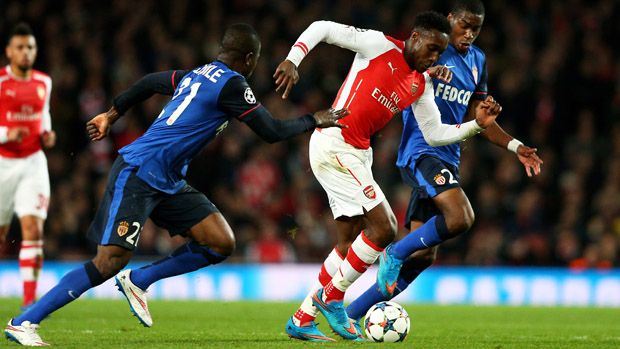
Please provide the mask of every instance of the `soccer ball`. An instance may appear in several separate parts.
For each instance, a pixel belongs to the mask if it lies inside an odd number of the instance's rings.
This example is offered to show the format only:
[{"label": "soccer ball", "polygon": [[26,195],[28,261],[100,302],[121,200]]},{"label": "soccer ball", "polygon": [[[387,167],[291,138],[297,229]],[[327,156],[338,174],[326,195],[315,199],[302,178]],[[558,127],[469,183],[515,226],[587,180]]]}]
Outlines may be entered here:
[{"label": "soccer ball", "polygon": [[410,328],[410,319],[408,314],[402,306],[396,303],[388,301],[384,301],[373,305],[367,312],[364,323],[365,332],[369,340],[376,342],[399,342],[405,340]]}]

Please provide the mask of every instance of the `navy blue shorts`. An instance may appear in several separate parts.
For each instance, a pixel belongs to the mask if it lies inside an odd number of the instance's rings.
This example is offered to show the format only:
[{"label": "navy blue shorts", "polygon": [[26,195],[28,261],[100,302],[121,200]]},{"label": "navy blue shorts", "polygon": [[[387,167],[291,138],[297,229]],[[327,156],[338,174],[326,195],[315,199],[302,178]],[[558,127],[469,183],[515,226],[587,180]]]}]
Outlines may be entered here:
[{"label": "navy blue shorts", "polygon": [[146,219],[150,217],[155,224],[169,231],[170,235],[185,235],[189,229],[214,212],[219,212],[213,203],[202,193],[187,185],[176,194],[168,194],[153,188],[136,175],[137,167],[129,166],[120,155],[114,163],[110,172],[106,189],[98,210],[88,232],[88,238],[100,245],[117,245],[132,250],[136,247]]},{"label": "navy blue shorts", "polygon": [[401,176],[404,182],[412,188],[412,191],[405,219],[405,227],[409,229],[411,220],[426,222],[427,220],[440,213],[438,209],[433,202],[432,198],[445,191],[452,188],[460,187],[459,180],[458,168],[434,156],[424,156],[416,160],[418,161],[406,168],[400,168]]}]

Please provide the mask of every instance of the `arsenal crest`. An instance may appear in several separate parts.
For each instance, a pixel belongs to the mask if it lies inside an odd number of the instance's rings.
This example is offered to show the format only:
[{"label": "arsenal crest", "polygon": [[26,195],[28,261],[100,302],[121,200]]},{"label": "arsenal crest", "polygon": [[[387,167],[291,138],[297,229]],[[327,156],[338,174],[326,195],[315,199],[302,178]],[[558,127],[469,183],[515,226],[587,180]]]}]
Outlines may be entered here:
[{"label": "arsenal crest", "polygon": [[376,197],[376,193],[373,186],[372,185],[368,185],[370,186],[365,187],[363,191],[366,197],[370,199],[375,199]]},{"label": "arsenal crest", "polygon": [[414,94],[416,93],[419,87],[419,83],[414,81],[411,85],[411,93]]},{"label": "arsenal crest", "polygon": [[437,174],[434,178],[435,183],[439,185],[444,185],[446,181],[444,176],[441,174]]},{"label": "arsenal crest", "polygon": [[121,221],[118,226],[117,231],[118,235],[121,237],[122,237],[127,234],[129,230],[129,226],[128,222],[125,221]]}]

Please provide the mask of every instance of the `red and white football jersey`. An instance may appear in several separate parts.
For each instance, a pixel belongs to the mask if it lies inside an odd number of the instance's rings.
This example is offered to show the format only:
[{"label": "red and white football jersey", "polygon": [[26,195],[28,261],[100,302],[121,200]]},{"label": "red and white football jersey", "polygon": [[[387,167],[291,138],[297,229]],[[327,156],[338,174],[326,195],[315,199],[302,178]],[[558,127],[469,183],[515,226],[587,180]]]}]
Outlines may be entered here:
[{"label": "red and white football jersey", "polygon": [[10,65],[0,69],[0,129],[5,135],[10,128],[20,126],[28,128],[31,133],[20,142],[9,142],[0,144],[0,156],[14,158],[26,157],[40,150],[41,148],[40,136],[43,132],[51,130],[51,120],[49,110],[50,97],[52,85],[51,78],[46,74],[39,71],[33,70],[30,78],[23,79],[16,76],[11,72]]},{"label": "red and white football jersey", "polygon": [[[430,79],[426,79],[427,74],[423,74],[411,69],[405,60],[403,54],[404,42],[385,35],[379,31],[361,29],[332,22],[319,21],[312,24],[299,38],[291,50],[287,58],[297,66],[313,47],[322,41],[357,52],[347,77],[340,89],[332,107],[336,109],[345,108],[350,109],[350,114],[338,122],[349,127],[342,129],[337,128],[321,129],[323,133],[342,138],[345,142],[361,149],[367,149],[370,145],[370,137],[385,126],[395,114],[409,106],[422,95]],[[431,90],[433,83],[429,83]]]}]

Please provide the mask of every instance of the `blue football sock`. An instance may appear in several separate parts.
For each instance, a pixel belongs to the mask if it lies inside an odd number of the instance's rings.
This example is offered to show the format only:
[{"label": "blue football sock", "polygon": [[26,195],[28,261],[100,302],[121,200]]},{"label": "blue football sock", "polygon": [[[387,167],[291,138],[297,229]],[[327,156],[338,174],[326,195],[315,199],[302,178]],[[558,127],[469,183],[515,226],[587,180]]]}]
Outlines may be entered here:
[{"label": "blue football sock", "polygon": [[133,283],[142,290],[146,290],[152,283],[162,279],[191,272],[209,265],[217,264],[224,260],[227,256],[221,255],[211,250],[207,246],[202,246],[192,241],[176,249],[171,255],[153,263],[131,271],[130,278]]},{"label": "blue football sock", "polygon": [[65,274],[59,283],[25,311],[17,317],[12,320],[12,325],[20,325],[24,321],[29,321],[34,324],[38,324],[46,317],[53,312],[76,299],[84,292],[93,287],[97,286],[105,281],[97,270],[91,261]]},{"label": "blue football sock", "polygon": [[[346,311],[349,317],[355,320],[360,320],[373,305],[379,302],[389,300],[392,298],[385,297],[380,291],[376,282],[372,286],[349,305],[346,309]],[[403,265],[397,281],[397,285],[394,292],[393,298],[404,291],[423,270],[419,270],[412,267],[408,259]]]},{"label": "blue football sock", "polygon": [[416,251],[421,250],[435,246],[448,239],[448,233],[444,217],[441,214],[433,217],[417,229],[411,232],[401,240],[395,243],[390,252],[399,259],[403,260]]}]

